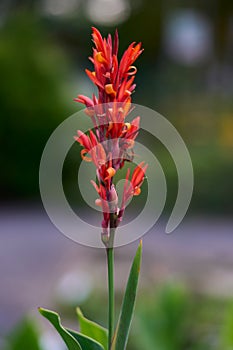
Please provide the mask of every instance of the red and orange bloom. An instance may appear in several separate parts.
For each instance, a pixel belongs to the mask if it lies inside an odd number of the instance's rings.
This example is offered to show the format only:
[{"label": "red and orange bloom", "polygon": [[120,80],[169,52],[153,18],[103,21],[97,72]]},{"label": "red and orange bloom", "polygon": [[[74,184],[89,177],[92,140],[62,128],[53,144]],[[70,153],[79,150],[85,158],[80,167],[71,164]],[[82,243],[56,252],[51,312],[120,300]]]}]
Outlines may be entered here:
[{"label": "red and orange bloom", "polygon": [[137,165],[132,174],[131,180],[129,180],[130,173],[130,169],[127,170],[126,179],[124,187],[123,195],[122,199],[121,208],[119,212],[118,219],[121,221],[122,218],[124,213],[125,207],[127,203],[132,197],[133,196],[138,196],[141,192],[141,188],[140,188],[143,182],[145,177],[145,173],[148,166],[148,165],[143,162],[141,162],[141,163]]},{"label": "red and orange bloom", "polygon": [[[118,63],[118,47],[119,43],[117,30],[113,39],[109,34],[107,39],[103,38],[100,33],[96,28],[92,28],[92,36],[95,47],[93,49],[93,55],[89,58],[93,64],[94,71],[86,70],[86,72],[91,81],[97,86],[98,92],[98,97],[93,94],[92,99],[83,95],[79,95],[74,100],[86,106],[86,113],[92,120],[94,129],[89,131],[89,136],[78,130],[75,139],[82,147],[81,155],[84,160],[94,162],[96,169],[98,184],[92,182],[100,198],[96,200],[96,204],[102,207],[103,215],[102,227],[104,236],[110,235],[110,228],[116,228],[122,218],[126,204],[132,196],[140,194],[140,188],[144,179],[147,166],[142,162],[135,168],[132,174],[131,181],[129,180],[130,172],[128,168],[122,199],[121,208],[118,207],[118,196],[113,181],[114,176],[118,170],[124,166],[126,160],[133,161],[133,151],[134,141],[137,136],[139,131],[140,117],[136,118],[130,123],[125,120],[131,109],[131,96],[136,86],[134,82],[135,76],[137,69],[133,64],[142,52],[141,43],[137,44],[135,42],[131,43]],[[128,152],[131,152],[132,156],[128,157]]]}]

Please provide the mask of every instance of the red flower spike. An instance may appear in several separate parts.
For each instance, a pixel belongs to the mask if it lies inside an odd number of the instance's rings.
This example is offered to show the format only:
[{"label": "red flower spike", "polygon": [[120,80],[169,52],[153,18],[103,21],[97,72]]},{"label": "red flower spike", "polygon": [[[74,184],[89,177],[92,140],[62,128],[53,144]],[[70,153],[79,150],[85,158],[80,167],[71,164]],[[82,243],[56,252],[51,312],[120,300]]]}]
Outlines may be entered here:
[{"label": "red flower spike", "polygon": [[[138,69],[133,64],[142,52],[141,43],[137,44],[134,42],[130,44],[119,61],[117,57],[118,53],[119,41],[117,29],[113,40],[110,34],[104,39],[98,29],[92,27],[92,38],[94,45],[92,57],[89,58],[94,67],[93,71],[86,69],[86,73],[89,78],[96,86],[98,90],[98,96],[93,94],[92,99],[83,95],[79,95],[74,100],[85,105],[86,107],[85,113],[90,117],[93,123],[94,129],[85,134],[78,130],[75,139],[83,148],[81,154],[83,160],[94,163],[96,168],[97,182],[91,181],[91,182],[99,196],[95,203],[102,208],[103,216],[102,227],[103,233],[102,238],[104,243],[107,244],[107,240],[110,236],[110,222],[116,228],[123,216],[126,204],[131,197],[141,194],[141,186],[144,180],[147,167],[143,161],[133,170],[130,182],[130,169],[127,170],[126,179],[123,191],[122,201],[120,210],[118,207],[118,196],[115,187],[113,183],[113,179],[117,171],[124,166],[125,161],[132,161],[134,156],[133,148],[135,140],[139,131],[140,117],[133,119],[131,123],[125,121],[125,119],[132,109],[131,104],[131,96],[136,87],[134,80]],[[114,220],[110,219],[112,214],[114,214]]]}]

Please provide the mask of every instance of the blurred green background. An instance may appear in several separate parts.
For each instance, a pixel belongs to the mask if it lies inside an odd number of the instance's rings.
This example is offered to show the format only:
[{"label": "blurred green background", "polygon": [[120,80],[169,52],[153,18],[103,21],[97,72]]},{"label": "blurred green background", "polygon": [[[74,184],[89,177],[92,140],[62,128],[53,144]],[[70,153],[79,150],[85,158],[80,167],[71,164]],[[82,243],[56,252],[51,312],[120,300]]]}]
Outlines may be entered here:
[{"label": "blurred green background", "polygon": [[[233,337],[232,333],[233,321],[233,301],[226,302],[218,298],[209,298],[197,296],[189,292],[180,285],[166,284],[159,288],[154,288],[149,291],[144,289],[139,295],[139,301],[138,301],[127,348],[129,350],[204,350],[208,349],[215,350],[231,350],[233,347]],[[66,348],[62,341],[60,341],[57,335],[46,328],[42,331],[37,322],[31,317],[25,317],[9,334],[6,339],[7,343],[3,344],[3,350],[19,350],[23,349],[44,350],[65,350]],[[105,316],[100,307],[104,302],[100,294],[94,293],[82,304],[88,314],[93,315],[101,324],[105,325]],[[59,307],[63,314],[63,320],[66,324],[72,321],[72,327],[78,328],[74,310],[71,314],[71,305],[65,307],[58,303],[57,307]]]},{"label": "blurred green background", "polygon": [[[118,27],[120,38],[121,53],[132,40],[142,41],[145,51],[138,61],[137,89],[133,101],[153,108],[171,121],[183,137],[190,151],[195,171],[195,190],[191,208],[195,211],[215,213],[231,213],[233,209],[233,188],[232,184],[233,172],[232,152],[233,148],[233,44],[232,1],[191,1],[187,3],[183,1],[141,0],[134,1],[126,0],[68,0],[64,1],[46,0],[2,0],[0,7],[0,109],[1,117],[0,140],[0,156],[2,167],[0,182],[1,200],[20,199],[39,199],[38,178],[39,161],[46,141],[51,133],[61,121],[80,108],[72,99],[79,93],[91,95],[93,88],[84,73],[84,68],[91,66],[87,59],[91,52],[91,26],[96,25],[104,34],[111,33]],[[174,201],[176,190],[176,172],[172,161],[161,145],[155,145],[155,150],[162,164],[166,167],[169,189],[168,203]],[[67,175],[71,188],[74,182],[71,173]]]},{"label": "blurred green background", "polygon": [[[166,239],[157,245],[154,239],[155,257],[144,256],[147,266],[151,264],[151,276],[145,268],[128,350],[204,350],[208,349],[233,350],[233,316],[232,297],[233,285],[231,244],[228,251],[212,233],[215,225],[227,243],[232,232],[233,190],[233,0],[182,1],[154,0],[0,0],[0,158],[1,162],[0,181],[1,232],[0,263],[0,350],[64,350],[55,335],[30,318],[15,326],[25,311],[35,305],[35,299],[41,303],[48,300],[61,311],[71,325],[75,324],[74,306],[80,303],[87,316],[106,324],[106,312],[99,306],[106,304],[106,290],[102,284],[105,277],[105,271],[100,276],[98,285],[89,290],[85,283],[93,268],[90,261],[86,267],[82,265],[94,251],[76,247],[83,259],[73,253],[72,262],[77,260],[84,272],[80,277],[81,285],[74,290],[84,291],[83,299],[77,296],[72,303],[67,295],[58,300],[53,298],[52,283],[57,286],[60,274],[69,275],[68,257],[73,249],[74,242],[66,243],[55,234],[47,238],[47,231],[51,230],[48,223],[40,219],[41,208],[35,207],[40,216],[27,209],[40,203],[38,179],[39,163],[46,141],[55,128],[66,118],[82,108],[72,100],[80,93],[91,96],[93,88],[83,70],[91,65],[87,58],[91,53],[91,25],[96,26],[105,35],[118,28],[120,39],[120,54],[132,40],[142,41],[145,51],[138,61],[137,88],[132,101],[152,108],[172,122],[183,138],[190,152],[193,163],[195,179],[194,193],[189,212],[196,218],[200,216],[209,217],[207,224],[197,220],[190,223],[190,236],[198,232],[205,237],[204,244],[201,239],[194,250],[197,254],[194,265],[192,253],[188,239],[182,251],[177,247],[167,252]],[[168,194],[166,209],[168,213],[174,204],[177,191],[177,176],[175,166],[164,146],[144,134],[144,143],[152,148],[164,169],[168,184]],[[64,167],[64,183],[66,191],[75,205],[82,205],[76,187],[76,173],[72,165],[80,159],[78,145],[73,146]],[[174,271],[170,272],[166,259],[174,254]],[[207,287],[216,271],[215,284],[210,293]],[[222,293],[214,292],[220,278],[222,282]],[[119,308],[123,286],[116,292]],[[177,233],[177,241],[181,244],[183,237]],[[128,249],[124,259],[129,266]],[[182,271],[181,276],[176,276],[176,269]],[[212,257],[216,265],[209,267]],[[218,272],[218,266],[223,260],[222,267]],[[23,207],[26,212],[18,214]],[[208,282],[202,275],[209,276]],[[118,256],[117,263],[122,261]]]}]

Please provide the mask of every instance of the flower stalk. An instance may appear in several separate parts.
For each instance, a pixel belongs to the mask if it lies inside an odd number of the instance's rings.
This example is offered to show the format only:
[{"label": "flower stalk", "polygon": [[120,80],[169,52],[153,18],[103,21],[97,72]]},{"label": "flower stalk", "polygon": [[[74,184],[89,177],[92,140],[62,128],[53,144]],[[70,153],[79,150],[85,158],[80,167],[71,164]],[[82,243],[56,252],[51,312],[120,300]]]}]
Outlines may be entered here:
[{"label": "flower stalk", "polygon": [[110,235],[109,240],[106,244],[107,263],[108,271],[108,350],[112,349],[111,348],[115,325],[115,298],[114,277],[114,242],[115,230],[114,223],[115,219],[114,214],[111,213],[110,218]]},{"label": "flower stalk", "polygon": [[114,332],[115,324],[115,302],[114,281],[114,249],[115,248],[111,247],[110,248],[106,248],[107,256],[108,276],[108,349],[110,350],[111,349],[111,345]]}]

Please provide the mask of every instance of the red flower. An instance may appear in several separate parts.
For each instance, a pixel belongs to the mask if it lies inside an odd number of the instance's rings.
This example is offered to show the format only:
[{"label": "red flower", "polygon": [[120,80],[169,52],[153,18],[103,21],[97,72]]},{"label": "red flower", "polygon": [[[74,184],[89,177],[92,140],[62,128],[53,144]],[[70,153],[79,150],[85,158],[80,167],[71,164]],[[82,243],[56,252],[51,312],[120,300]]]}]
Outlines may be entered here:
[{"label": "red flower", "polygon": [[148,165],[143,162],[141,162],[141,163],[137,165],[132,174],[131,180],[129,180],[130,173],[130,169],[127,170],[126,179],[123,192],[121,207],[118,217],[120,221],[121,220],[124,213],[125,207],[127,203],[131,198],[133,196],[138,196],[141,192],[141,188],[140,188],[143,182],[145,177],[145,173],[147,169]]},{"label": "red flower", "polygon": [[[118,63],[118,34],[116,30],[113,41],[110,34],[107,39],[103,38],[100,33],[96,28],[92,28],[92,36],[95,47],[93,49],[93,56],[89,58],[94,66],[94,71],[86,70],[87,75],[90,79],[98,88],[98,97],[93,94],[92,99],[83,95],[79,95],[74,100],[86,106],[86,114],[92,119],[94,130],[87,135],[78,130],[75,140],[83,147],[81,154],[82,158],[86,161],[92,161],[96,166],[99,185],[94,182],[92,182],[99,196],[95,203],[102,207],[104,219],[102,225],[104,235],[109,235],[109,228],[117,227],[123,215],[127,201],[134,195],[140,194],[140,188],[144,179],[147,166],[142,162],[135,169],[132,174],[131,182],[129,183],[130,170],[127,171],[126,180],[121,207],[119,210],[118,205],[118,197],[113,182],[113,178],[116,172],[124,166],[126,160],[133,161],[133,151],[134,141],[137,136],[139,131],[140,117],[135,118],[131,123],[124,121],[131,109],[131,95],[136,86],[134,81],[137,68],[133,65],[135,61],[142,52],[141,43],[137,44],[135,42],[131,43]],[[113,213],[114,220],[110,220]]]},{"label": "red flower", "polygon": [[[94,26],[92,35],[95,46],[93,49],[93,56],[89,58],[94,66],[94,71],[86,70],[86,72],[91,81],[98,87],[98,97],[93,95],[92,100],[86,96],[80,95],[73,100],[85,104],[88,109],[87,112],[91,117],[98,111],[96,116],[98,124],[106,124],[106,129],[110,121],[115,122],[110,126],[112,130],[111,134],[114,134],[114,137],[119,137],[122,129],[124,126],[124,120],[130,108],[131,102],[131,95],[137,85],[134,83],[135,75],[138,69],[133,64],[138,57],[142,52],[141,43],[138,44],[132,43],[125,52],[120,62],[118,64],[118,34],[116,30],[113,43],[110,34],[107,39],[103,39],[99,31]],[[112,110],[103,111],[102,108],[93,108],[96,106],[105,104],[106,103],[113,103]],[[113,102],[121,103],[120,109]],[[114,123],[119,123],[119,125]]]},{"label": "red flower", "polygon": [[92,28],[93,30],[92,36],[95,47],[93,50],[93,55],[90,59],[94,66],[94,71],[85,70],[89,77],[98,88],[99,92],[99,98],[98,102],[102,103],[113,102],[115,101],[120,102],[131,102],[131,94],[135,88],[136,84],[133,84],[135,73],[136,75],[137,69],[133,64],[143,50],[141,50],[141,43],[138,44],[132,43],[125,52],[119,64],[117,56],[118,52],[118,34],[116,30],[113,42],[110,34],[107,39],[103,39],[100,33],[96,28]]}]

